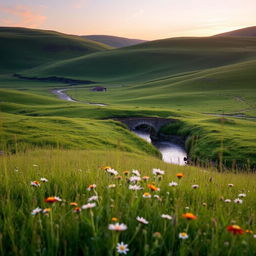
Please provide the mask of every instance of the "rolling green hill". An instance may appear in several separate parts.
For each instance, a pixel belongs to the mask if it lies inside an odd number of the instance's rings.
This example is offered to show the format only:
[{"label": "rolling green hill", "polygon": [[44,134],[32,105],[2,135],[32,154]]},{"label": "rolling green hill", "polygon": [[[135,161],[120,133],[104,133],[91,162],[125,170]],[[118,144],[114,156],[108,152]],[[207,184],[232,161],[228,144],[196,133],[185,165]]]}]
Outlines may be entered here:
[{"label": "rolling green hill", "polygon": [[77,36],[68,35],[52,31],[40,30],[34,29],[18,28],[0,27],[0,57],[1,55],[0,70],[1,73],[14,72],[37,66],[43,64],[47,64],[53,61],[79,56],[109,49],[109,47],[105,45],[89,40],[83,39]]},{"label": "rolling green hill", "polygon": [[86,35],[84,36],[80,36],[83,38],[88,39],[105,44],[115,48],[120,48],[134,45],[146,42],[146,40],[135,39],[131,39],[127,38],[114,36],[102,35]]},{"label": "rolling green hill", "polygon": [[148,81],[174,75],[183,75],[184,73],[191,72],[233,64],[249,60],[256,58],[256,38],[238,38],[235,40],[232,38],[210,37],[208,38],[178,38],[155,41],[142,44],[126,48],[96,53],[67,60],[57,62],[26,71],[25,74],[29,76],[45,77],[54,75],[74,78],[94,80],[104,82],[126,82],[130,83],[135,82]]}]

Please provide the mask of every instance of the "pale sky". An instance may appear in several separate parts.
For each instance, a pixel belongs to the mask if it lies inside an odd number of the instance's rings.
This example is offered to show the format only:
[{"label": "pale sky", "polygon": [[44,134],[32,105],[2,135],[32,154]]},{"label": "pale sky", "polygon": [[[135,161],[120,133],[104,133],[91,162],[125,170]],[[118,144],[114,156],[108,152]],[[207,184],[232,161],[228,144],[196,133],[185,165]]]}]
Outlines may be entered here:
[{"label": "pale sky", "polygon": [[137,38],[150,40],[182,36],[207,36],[240,28],[256,25],[256,0],[72,0],[0,0],[0,26],[14,26],[55,30],[63,33],[83,35],[96,34],[112,35],[133,38]]}]

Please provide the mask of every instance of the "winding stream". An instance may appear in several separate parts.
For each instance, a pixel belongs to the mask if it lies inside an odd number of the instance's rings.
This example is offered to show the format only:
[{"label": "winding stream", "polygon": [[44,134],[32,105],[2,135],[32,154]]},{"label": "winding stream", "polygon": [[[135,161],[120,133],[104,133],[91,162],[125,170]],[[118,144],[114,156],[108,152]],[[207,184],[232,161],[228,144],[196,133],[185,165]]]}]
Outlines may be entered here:
[{"label": "winding stream", "polygon": [[[133,132],[140,137],[153,145],[161,152],[162,156],[162,160],[167,163],[170,163],[180,165],[185,165],[186,163],[185,159],[183,158],[187,158],[187,154],[184,148],[177,144],[172,143],[168,141],[162,141],[160,140],[152,142],[151,138],[150,137],[150,133],[148,132],[136,129]],[[73,102],[78,102],[78,101],[69,96],[64,92],[68,90],[69,89],[57,89],[50,91],[59,98],[66,101]],[[89,104],[101,106],[106,106],[105,104],[99,103],[86,103]]]},{"label": "winding stream", "polygon": [[177,144],[172,143],[168,141],[154,141],[153,143],[150,137],[150,133],[148,132],[143,131],[139,130],[134,130],[133,132],[140,137],[153,145],[161,152],[162,156],[162,160],[167,163],[170,163],[180,165],[184,165],[186,164],[186,160],[185,162],[184,158],[187,158],[187,154],[184,148],[181,146]]}]

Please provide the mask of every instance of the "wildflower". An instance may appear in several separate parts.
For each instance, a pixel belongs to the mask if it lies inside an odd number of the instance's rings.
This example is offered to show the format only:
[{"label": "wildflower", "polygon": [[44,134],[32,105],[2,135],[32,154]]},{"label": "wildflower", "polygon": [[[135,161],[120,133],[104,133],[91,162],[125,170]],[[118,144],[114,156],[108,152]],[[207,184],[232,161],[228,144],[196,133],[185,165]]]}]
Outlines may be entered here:
[{"label": "wildflower", "polygon": [[183,232],[181,233],[179,233],[179,238],[184,240],[188,238],[189,237],[187,233]]},{"label": "wildflower", "polygon": [[79,205],[75,202],[71,202],[70,205],[71,206],[77,206]]},{"label": "wildflower", "polygon": [[205,207],[207,206],[207,203],[206,204],[205,202],[201,204]]},{"label": "wildflower", "polygon": [[118,218],[114,217],[113,217],[110,219],[114,222],[118,221]]},{"label": "wildflower", "polygon": [[245,232],[249,234],[253,234],[253,231],[252,230],[246,229]]},{"label": "wildflower", "polygon": [[137,176],[140,176],[140,172],[137,170],[132,170],[132,173]]},{"label": "wildflower", "polygon": [[39,181],[32,181],[31,184],[31,186],[38,187],[40,187],[40,185]]},{"label": "wildflower", "polygon": [[246,196],[246,194],[244,193],[242,193],[237,196],[241,198],[247,197]]},{"label": "wildflower", "polygon": [[197,218],[194,214],[190,213],[186,213],[182,215],[184,219],[185,218],[191,220],[195,220]]},{"label": "wildflower", "polygon": [[108,169],[112,169],[111,168],[110,166],[105,166],[101,167],[101,169],[107,171]]},{"label": "wildflower", "polygon": [[139,190],[143,189],[143,188],[137,185],[129,185],[129,189],[132,190]]},{"label": "wildflower", "polygon": [[34,215],[36,215],[42,211],[42,209],[38,207],[36,208],[33,210],[32,210],[31,214]]},{"label": "wildflower", "polygon": [[176,176],[179,180],[180,179],[184,177],[184,174],[182,173],[177,173]]},{"label": "wildflower", "polygon": [[242,204],[243,202],[243,200],[238,198],[234,200],[234,203],[238,204]]},{"label": "wildflower", "polygon": [[165,173],[166,172],[160,169],[153,168],[152,173],[155,175],[164,175]]},{"label": "wildflower", "polygon": [[43,211],[43,214],[47,215],[51,212],[51,208],[46,208],[44,209],[43,209],[42,213]]},{"label": "wildflower", "polygon": [[117,247],[116,248],[118,253],[121,254],[127,254],[128,250],[129,252],[128,244],[124,244],[122,241],[121,243],[117,243]]},{"label": "wildflower", "polygon": [[254,237],[252,238],[256,238],[256,234],[252,236]]},{"label": "wildflower", "polygon": [[38,165],[37,164],[33,164],[33,167],[38,167]]},{"label": "wildflower", "polygon": [[98,200],[98,196],[93,196],[89,197],[87,201],[89,202],[93,201],[97,201]]},{"label": "wildflower", "polygon": [[39,181],[42,181],[44,183],[48,182],[48,179],[47,179],[43,177],[39,179],[41,180]]},{"label": "wildflower", "polygon": [[147,192],[146,191],[143,195],[143,198],[151,198],[151,194]]},{"label": "wildflower", "polygon": [[47,197],[44,201],[47,203],[53,203],[58,201],[62,201],[59,197],[53,196],[55,197]]},{"label": "wildflower", "polygon": [[118,231],[122,231],[127,230],[127,226],[125,224],[121,223],[122,224],[116,223],[114,224],[109,224],[108,228],[109,230]]},{"label": "wildflower", "polygon": [[224,202],[227,203],[231,203],[231,200],[229,199],[225,199]]},{"label": "wildflower", "polygon": [[137,221],[144,224],[148,224],[149,223],[145,218],[137,216],[136,219]]},{"label": "wildflower", "polygon": [[139,176],[131,176],[129,180],[131,183],[135,183],[142,180],[141,179]]},{"label": "wildflower", "polygon": [[105,170],[108,172],[106,173],[108,173],[115,176],[119,174],[118,173],[116,170],[110,168],[110,169]]},{"label": "wildflower", "polygon": [[172,187],[178,186],[178,183],[177,182],[173,182],[173,181],[169,183],[169,186]]},{"label": "wildflower", "polygon": [[89,191],[90,191],[96,188],[96,184],[92,184],[88,186],[87,189]]},{"label": "wildflower", "polygon": [[96,205],[96,203],[89,203],[84,205],[80,208],[85,209],[90,209],[95,207]]},{"label": "wildflower", "polygon": [[160,188],[158,188],[152,184],[148,184],[147,186],[153,191],[160,191]]},{"label": "wildflower", "polygon": [[172,220],[172,216],[171,216],[167,214],[162,214],[161,217],[165,219]]},{"label": "wildflower", "polygon": [[108,188],[115,188],[117,186],[115,184],[112,184],[108,185]]},{"label": "wildflower", "polygon": [[159,238],[157,239],[161,238],[161,233],[159,232],[154,232],[153,235],[154,238]]},{"label": "wildflower", "polygon": [[228,184],[228,187],[233,187],[235,185],[233,184]]},{"label": "wildflower", "polygon": [[142,180],[143,179],[145,181],[149,180],[150,177],[148,176],[143,176]]},{"label": "wildflower", "polygon": [[77,213],[81,212],[81,208],[79,207],[75,207],[73,211],[73,212]]},{"label": "wildflower", "polygon": [[120,180],[122,179],[122,176],[119,175],[115,177],[115,179]]},{"label": "wildflower", "polygon": [[161,200],[161,199],[159,195],[154,195],[153,197],[159,200],[160,202]]},{"label": "wildflower", "polygon": [[189,210],[190,209],[187,205],[187,207],[185,207],[185,210]]},{"label": "wildflower", "polygon": [[195,184],[191,186],[193,187],[191,188],[195,189],[199,188],[199,185]]},{"label": "wildflower", "polygon": [[241,227],[237,225],[231,225],[227,227],[227,231],[228,231],[234,234],[243,234],[243,231]]},{"label": "wildflower", "polygon": [[122,173],[126,176],[129,175],[129,171],[125,171]]}]

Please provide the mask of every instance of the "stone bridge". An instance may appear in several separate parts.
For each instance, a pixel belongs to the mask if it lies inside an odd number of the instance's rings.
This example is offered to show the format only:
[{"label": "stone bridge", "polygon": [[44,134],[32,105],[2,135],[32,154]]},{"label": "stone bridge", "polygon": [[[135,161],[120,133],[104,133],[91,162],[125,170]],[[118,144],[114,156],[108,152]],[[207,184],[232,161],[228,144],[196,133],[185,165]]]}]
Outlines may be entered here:
[{"label": "stone bridge", "polygon": [[167,124],[172,123],[178,121],[174,119],[161,118],[151,117],[130,117],[128,118],[116,118],[115,120],[119,121],[125,124],[129,127],[130,130],[134,130],[138,127],[142,125],[146,125],[153,128],[156,133],[158,133],[161,127]]}]

